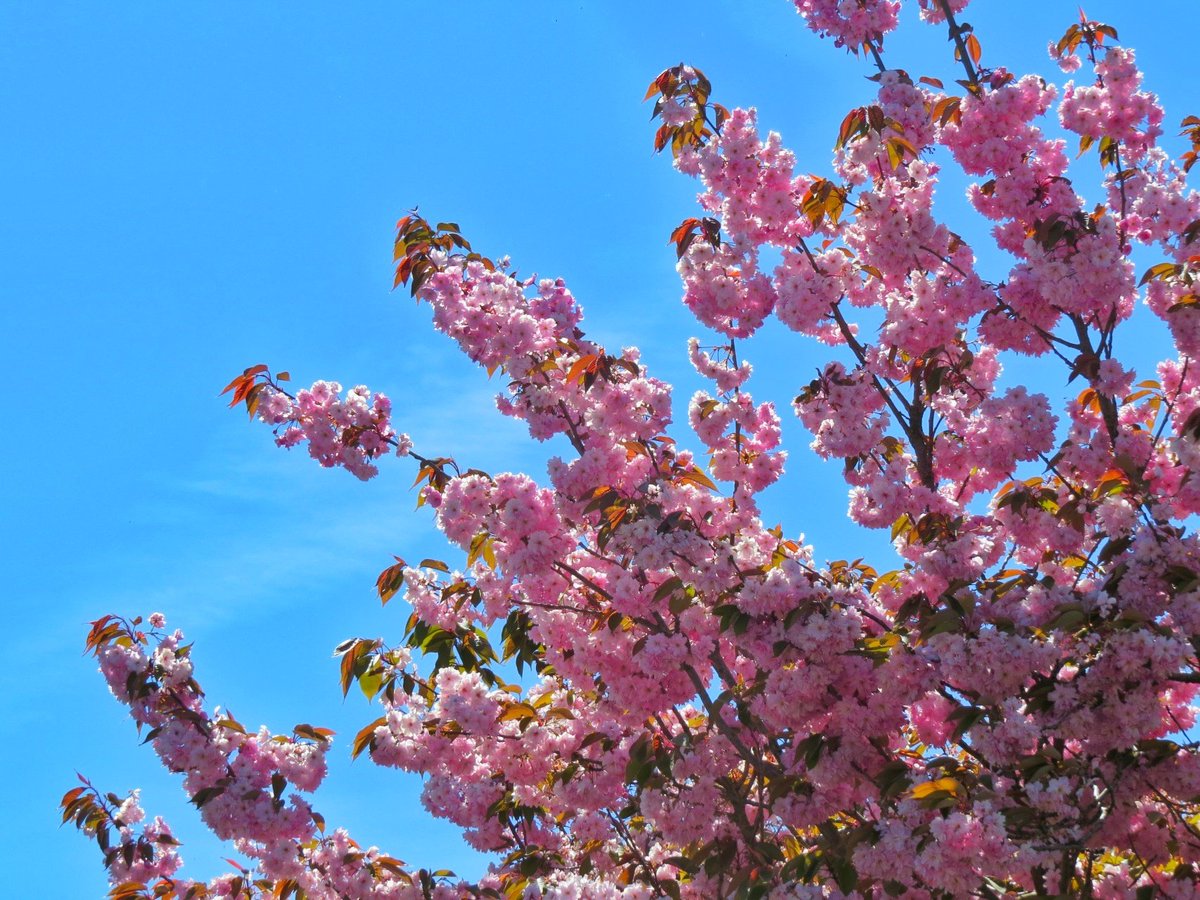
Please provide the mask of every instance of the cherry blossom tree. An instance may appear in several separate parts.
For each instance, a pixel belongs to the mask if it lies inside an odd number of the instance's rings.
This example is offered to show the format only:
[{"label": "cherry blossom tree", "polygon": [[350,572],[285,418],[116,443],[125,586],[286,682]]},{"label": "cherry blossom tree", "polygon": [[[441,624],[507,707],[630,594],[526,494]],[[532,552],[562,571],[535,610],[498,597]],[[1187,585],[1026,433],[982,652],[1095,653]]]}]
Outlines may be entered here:
[{"label": "cherry blossom tree", "polygon": [[[690,361],[711,387],[690,398],[687,438],[671,436],[671,388],[650,374],[634,348],[611,352],[584,335],[581,308],[563,281],[525,279],[473,249],[456,224],[407,215],[397,224],[395,281],[432,310],[433,325],[490,375],[502,375],[499,409],[570,451],[550,461],[546,478],[487,473],[414,444],[395,428],[386,396],[324,380],[291,394],[288,374],[251,366],[226,389],[287,446],[367,480],[386,456],[406,457],[418,470],[419,497],[459,556],[391,565],[377,579],[382,601],[400,596],[413,610],[397,641],[354,639],[337,647],[343,692],[357,684],[380,708],[350,743],[350,754],[425,776],[423,802],[497,862],[477,884],[406,865],[326,824],[307,798],[322,782],[332,732],[306,724],[283,736],[250,729],[206,705],[186,642],[162,617],[97,619],[86,639],[109,685],[217,836],[233,841],[252,867],[204,883],[186,880],[169,825],[86,782],[63,796],[63,814],[98,842],[117,898],[296,897],[1190,897],[1200,896],[1200,757],[1191,736],[1200,671],[1200,546],[1192,527],[1200,506],[1200,197],[1184,181],[1200,152],[1200,119],[1183,120],[1192,149],[1174,161],[1158,145],[1164,114],[1113,27],[1081,17],[1049,49],[1070,80],[1061,88],[984,63],[981,42],[960,16],[968,0],[919,0],[923,19],[946,32],[962,78],[950,86],[891,67],[883,45],[897,23],[898,0],[794,0],[807,25],[871,67],[875,95],[843,119],[829,177],[804,174],[778,134],[761,134],[754,110],[721,107],[700,70],[678,64],[652,81],[657,147],[700,184],[700,211],[672,233],[686,304],[711,336],[689,342]],[[758,495],[784,475],[780,411],[749,393],[752,368],[738,349],[771,316],[837,356],[798,388],[793,406],[820,457],[843,460],[851,518],[866,529],[888,529],[899,559],[883,572],[861,559],[818,565],[810,548],[760,517]],[[933,214],[940,165],[959,166],[1010,270],[983,274],[970,243]],[[1155,373],[1136,373],[1114,355],[1114,338],[1142,302],[1172,336]],[[1002,357],[1029,355],[1080,389],[1061,409],[1027,387],[998,387]],[[1068,175],[1101,180],[1104,202],[1089,209]],[[1077,147],[1045,131],[1053,114]]]}]

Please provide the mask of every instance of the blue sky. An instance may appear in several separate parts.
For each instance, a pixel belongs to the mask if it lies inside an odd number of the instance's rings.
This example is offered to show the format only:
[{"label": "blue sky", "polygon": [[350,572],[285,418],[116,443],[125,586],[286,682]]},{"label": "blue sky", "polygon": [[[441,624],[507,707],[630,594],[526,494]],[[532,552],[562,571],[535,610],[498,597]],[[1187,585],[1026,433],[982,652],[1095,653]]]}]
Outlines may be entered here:
[{"label": "blue sky", "polygon": [[[174,776],[161,772],[81,650],[88,619],[161,610],[196,641],[197,674],[213,702],[281,732],[302,721],[338,729],[331,778],[313,802],[332,823],[415,864],[478,873],[483,865],[449,828],[421,811],[416,779],[348,760],[347,739],[375,713],[360,696],[341,701],[331,647],[350,635],[399,637],[407,613],[397,604],[382,610],[371,587],[391,556],[447,555],[408,487],[414,473],[401,461],[368,485],[272,448],[269,431],[224,408],[217,391],[247,364],[289,369],[300,384],[324,377],[387,391],[419,449],[485,469],[541,472],[555,446],[535,445],[491,408],[495,388],[428,325],[428,311],[389,289],[391,226],[410,207],[459,222],[478,250],[511,256],[522,271],[565,277],[586,308],[588,333],[613,347],[637,343],[654,373],[678,384],[678,411],[695,387],[683,347],[698,330],[681,306],[668,233],[693,210],[694,184],[650,152],[649,108],[639,102],[650,78],[681,59],[706,70],[725,105],[758,105],[763,126],[781,131],[807,171],[825,172],[840,118],[869,97],[866,67],[808,33],[787,2],[464,2],[449,16],[421,3],[299,4],[8,3],[0,7],[0,106],[5,112],[0,267],[7,298],[0,310],[5,384],[30,407],[4,446],[2,535],[7,648],[0,673],[5,799],[0,844],[23,873],[55,873],[41,897],[102,896],[104,880],[94,845],[57,825],[56,801],[79,771],[118,794],[140,785],[146,807],[172,821],[194,876],[215,875],[227,850],[199,830]],[[1200,9],[1184,0],[1137,7],[1110,0],[1087,4],[1088,15],[1116,25],[1165,102],[1169,127],[1198,108],[1186,36],[1200,26]],[[790,478],[767,497],[767,513],[814,542],[819,559],[879,553],[886,543],[848,527],[839,466],[814,463],[799,428],[789,422]],[[978,2],[968,16],[983,40],[984,63],[1057,76],[1044,51],[1075,17],[1075,3]],[[785,403],[825,358],[820,349],[770,328],[745,349],[760,371],[750,389]],[[889,39],[889,64],[953,79],[944,32],[911,24],[907,37]],[[969,238],[981,233],[951,181],[941,193],[945,217]],[[1150,327],[1132,332],[1127,349],[1149,359],[1162,344]],[[1063,377],[1055,370],[1040,387],[1061,397]]]}]

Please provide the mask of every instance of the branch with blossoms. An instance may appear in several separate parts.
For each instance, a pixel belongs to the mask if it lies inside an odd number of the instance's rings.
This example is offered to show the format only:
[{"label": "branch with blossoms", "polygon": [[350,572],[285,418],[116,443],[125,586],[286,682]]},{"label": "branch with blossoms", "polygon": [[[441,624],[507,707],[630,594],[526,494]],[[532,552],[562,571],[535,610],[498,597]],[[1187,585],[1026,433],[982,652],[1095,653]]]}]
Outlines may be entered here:
[{"label": "branch with blossoms", "polygon": [[[136,792],[125,798],[101,793],[86,780],[62,797],[63,822],[71,821],[96,841],[109,874],[111,900],[235,898],[372,897],[384,891],[414,897],[450,896],[444,884],[449,873],[411,872],[400,861],[373,848],[362,850],[342,829],[325,836],[325,819],[295,792],[313,792],[325,777],[325,753],[334,735],[330,730],[301,723],[288,735],[272,735],[264,728],[252,734],[228,713],[209,713],[203,706],[203,692],[192,676],[191,649],[179,631],[166,632],[164,616],[154,613],[147,621],[106,616],[92,623],[86,648],[95,655],[114,695],[130,706],[131,715],[168,770],[185,774],[185,790],[204,821],[220,839],[234,840],[239,852],[252,860],[252,867],[229,861],[237,870],[203,883],[179,877],[179,842],[160,817],[147,824]],[[462,885],[452,895],[462,896]]]},{"label": "branch with blossoms", "polygon": [[384,394],[373,396],[365,386],[354,387],[341,398],[342,386],[335,382],[320,381],[294,396],[281,387],[280,382],[290,381],[290,374],[282,371],[273,377],[265,364],[248,367],[228,384],[221,393],[232,393],[230,407],[243,403],[250,414],[275,427],[277,445],[288,449],[306,441],[311,456],[325,467],[342,466],[361,480],[368,480],[379,472],[374,461],[392,449],[400,456],[408,455],[412,443],[407,435],[395,433],[390,424],[391,402]]}]

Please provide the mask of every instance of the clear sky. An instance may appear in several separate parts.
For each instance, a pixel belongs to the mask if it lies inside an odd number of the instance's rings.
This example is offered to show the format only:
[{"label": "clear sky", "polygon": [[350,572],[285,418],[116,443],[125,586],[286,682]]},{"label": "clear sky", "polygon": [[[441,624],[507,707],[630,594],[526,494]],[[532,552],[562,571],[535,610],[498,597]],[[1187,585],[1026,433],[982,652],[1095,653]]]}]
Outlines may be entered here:
[{"label": "clear sky", "polygon": [[[81,649],[87,621],[110,611],[131,615],[159,610],[195,640],[196,673],[211,699],[247,723],[285,732],[301,721],[337,729],[330,779],[313,801],[329,822],[414,864],[478,874],[485,862],[419,807],[417,779],[348,760],[348,738],[377,713],[359,695],[342,702],[331,648],[346,636],[400,637],[407,613],[398,601],[383,610],[373,594],[373,579],[392,557],[447,556],[424,510],[415,513],[411,464],[398,460],[368,485],[272,447],[269,430],[225,409],[217,391],[245,366],[263,361],[305,383],[320,378],[367,384],[394,397],[397,421],[423,453],[452,455],[473,467],[542,473],[554,446],[535,445],[492,409],[493,384],[428,327],[428,310],[389,290],[392,223],[415,203],[433,219],[454,219],[482,253],[511,256],[522,272],[565,277],[586,308],[588,333],[613,348],[637,343],[653,373],[679,384],[677,411],[695,388],[683,348],[699,329],[681,307],[669,231],[694,210],[695,185],[653,154],[644,87],[664,67],[683,60],[704,69],[725,105],[758,105],[763,127],[781,131],[805,170],[824,173],[841,116],[870,97],[866,66],[810,34],[785,0],[459,2],[446,14],[425,3],[9,3],[0,4],[0,194],[6,214],[0,220],[0,364],[13,399],[29,404],[4,445],[0,526],[5,636],[0,692],[4,784],[0,836],[10,878],[27,872],[41,898],[102,896],[104,879],[95,845],[58,825],[57,800],[79,771],[119,794],[141,785],[146,809],[166,816],[182,840],[192,876],[216,875],[228,850],[204,834],[173,776],[161,771]],[[1191,0],[1137,3],[1088,2],[1087,14],[1117,26],[1166,104],[1168,128],[1199,109],[1191,48],[1200,10]],[[768,494],[766,512],[815,544],[819,560],[889,551],[877,534],[865,538],[847,524],[840,466],[812,462],[804,435],[785,411],[792,454],[787,485]],[[967,15],[982,39],[985,64],[1059,77],[1044,50],[1077,15],[1074,1],[977,0]],[[760,371],[750,390],[785,404],[826,358],[821,349],[770,328],[745,349]],[[943,31],[914,24],[889,42],[887,61],[913,73],[955,77]],[[979,218],[962,214],[961,183],[946,183],[943,215],[968,238],[980,236]],[[1140,329],[1123,349],[1149,359],[1160,347],[1158,331]],[[1057,370],[1041,387],[1057,398],[1067,391]]]}]

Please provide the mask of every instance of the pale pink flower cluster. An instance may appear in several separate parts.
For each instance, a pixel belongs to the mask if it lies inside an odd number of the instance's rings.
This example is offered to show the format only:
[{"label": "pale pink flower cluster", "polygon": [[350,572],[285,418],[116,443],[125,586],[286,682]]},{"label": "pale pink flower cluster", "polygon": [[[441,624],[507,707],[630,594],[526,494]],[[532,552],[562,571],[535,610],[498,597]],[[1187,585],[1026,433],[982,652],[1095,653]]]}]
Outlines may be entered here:
[{"label": "pale pink flower cluster", "polygon": [[[1065,158],[1054,154],[1055,144],[1044,140],[1041,130],[1031,122],[1046,112],[1055,94],[1054,88],[1035,76],[1024,76],[1018,80],[997,87],[980,95],[969,94],[961,100],[961,120],[947,122],[940,130],[940,139],[953,152],[956,162],[969,174],[980,175],[989,173],[1039,181],[1053,177],[1065,169]],[[1037,152],[1040,160],[1034,161],[1028,155]],[[1025,181],[1030,189],[1036,185]]]},{"label": "pale pink flower cluster", "polygon": [[[134,790],[119,806],[113,821],[118,827],[121,845],[139,848],[128,857],[122,852],[114,854],[109,865],[110,882],[115,885],[131,881],[149,883],[161,878],[171,878],[182,865],[182,860],[176,848],[178,844],[165,821],[160,816],[144,824],[145,814],[140,804],[140,791]],[[152,853],[145,852],[144,847],[153,848]]]},{"label": "pale pink flower cluster", "polygon": [[[717,391],[723,394],[734,391],[746,382],[752,373],[752,366],[744,360],[736,368],[729,362],[715,361],[711,353],[701,349],[698,338],[690,338],[688,346],[689,358],[697,372],[703,377],[714,381]],[[728,350],[728,348],[722,347],[712,349]]]},{"label": "pale pink flower cluster", "polygon": [[797,251],[788,250],[783,253],[783,261],[773,273],[777,296],[776,313],[780,321],[792,330],[815,337],[827,343],[840,343],[843,338],[829,316],[831,306],[847,292],[856,279],[849,260],[843,253],[828,251],[816,257],[817,265],[813,265],[806,255]]},{"label": "pale pink flower cluster", "polygon": [[946,414],[947,421],[955,424],[946,439],[937,441],[935,459],[939,476],[968,487],[972,493],[993,489],[1011,475],[1015,463],[1032,461],[1054,448],[1057,419],[1050,411],[1048,398],[1041,394],[1031,394],[1022,386],[1007,390],[1003,395],[987,399],[967,417]]},{"label": "pale pink flower cluster", "polygon": [[757,330],[772,310],[775,298],[771,283],[764,275],[749,270],[754,263],[735,252],[729,244],[716,248],[704,241],[695,241],[679,262],[678,269],[687,288],[685,302],[699,321],[729,337],[745,337]]},{"label": "pale pink flower cluster", "polygon": [[[1183,171],[1173,164],[1162,150],[1156,148],[1147,152],[1145,165],[1119,180],[1114,176],[1108,180],[1108,203],[1115,209],[1126,208],[1122,223],[1131,238],[1143,244],[1156,244],[1178,263],[1185,261],[1189,252],[1188,242],[1178,242],[1176,238],[1200,217],[1200,193],[1188,188]],[[1148,287],[1152,293],[1148,299],[1153,309],[1156,300],[1161,302],[1167,294],[1184,295],[1180,285],[1171,286],[1162,281],[1156,281]]]},{"label": "pale pink flower cluster", "polygon": [[889,423],[887,414],[881,412],[885,402],[875,388],[870,376],[860,369],[849,375],[839,362],[831,362],[808,389],[809,396],[798,397],[795,404],[797,415],[815,436],[811,448],[824,458],[843,458],[864,456],[872,451],[882,438]]},{"label": "pale pink flower cluster", "polygon": [[406,455],[412,444],[407,435],[397,435],[390,423],[391,401],[380,392],[373,396],[365,386],[354,387],[341,396],[342,387],[338,382],[318,381],[309,389],[303,389],[293,398],[271,384],[267,386],[257,408],[258,418],[276,428],[278,445],[287,449],[307,441],[309,454],[324,467],[342,466],[364,482],[378,473],[374,460],[389,452],[389,445],[396,447],[398,455]]},{"label": "pale pink flower cluster", "polygon": [[836,46],[845,46],[855,51],[865,43],[881,43],[883,36],[896,28],[900,6],[899,0],[793,0],[799,14],[805,18],[808,27],[822,36],[832,37]]},{"label": "pale pink flower cluster", "polygon": [[477,260],[462,267],[451,265],[434,275],[419,296],[434,307],[434,326],[454,339],[473,360],[490,369],[502,365],[508,360],[553,349],[558,337],[576,324],[582,315],[563,284],[545,280],[538,285],[538,298],[530,304],[525,301],[525,285],[501,270],[489,271]]},{"label": "pale pink flower cluster", "polygon": [[674,98],[663,104],[660,115],[665,124],[671,126],[678,126],[688,124],[694,120],[698,112],[698,108],[693,101]]},{"label": "pale pink flower cluster", "polygon": [[[667,387],[639,371],[637,348],[630,348],[617,357],[608,357],[602,348],[583,339],[577,327],[583,314],[562,279],[538,281],[534,297],[525,296],[532,282],[519,282],[501,270],[489,270],[479,261],[464,262],[452,259],[423,286],[418,296],[434,308],[434,328],[454,338],[469,357],[491,371],[501,368],[511,377],[509,392],[496,398],[499,411],[526,421],[533,437],[542,440],[561,433],[571,433],[577,444],[593,434],[606,434],[612,442],[658,434],[671,418]],[[620,384],[607,377],[597,377],[613,367],[619,372]],[[578,411],[568,422],[560,413],[564,404]],[[618,393],[628,398],[618,402]]]},{"label": "pale pink flower cluster", "polygon": [[951,896],[966,896],[974,892],[985,874],[1010,869],[1014,853],[1008,840],[1003,815],[987,801],[981,801],[968,812],[952,811],[946,818],[936,817],[929,825],[929,834],[932,839],[916,857],[914,868],[919,868],[928,886],[944,891]]},{"label": "pale pink flower cluster", "polygon": [[1091,139],[1109,138],[1120,143],[1123,167],[1142,161],[1162,131],[1163,110],[1154,95],[1140,90],[1141,78],[1132,51],[1119,47],[1107,48],[1095,68],[1097,79],[1096,84],[1076,86],[1072,81],[1065,84],[1059,110],[1060,119],[1064,128]]},{"label": "pale pink flower cluster", "polygon": [[[898,71],[884,71],[879,76],[876,108],[885,117],[882,129],[872,125],[839,148],[834,159],[835,169],[848,185],[857,186],[870,181],[891,179],[896,172],[905,173],[914,165],[923,167],[912,186],[919,187],[919,182],[936,172],[936,168],[914,156],[910,148],[924,147],[932,141],[936,127],[928,114],[929,98],[924,88],[913,84],[905,74]],[[897,179],[890,187],[894,189],[904,187],[906,180]],[[900,159],[889,158],[889,144],[893,152],[900,151]]]},{"label": "pale pink flower cluster", "polygon": [[738,485],[738,495],[758,493],[780,478],[786,457],[778,448],[781,440],[780,420],[771,403],[755,404],[748,393],[740,393],[725,402],[718,401],[702,392],[697,392],[689,406],[689,420],[699,439],[708,446],[711,457],[710,469],[715,478]]}]

